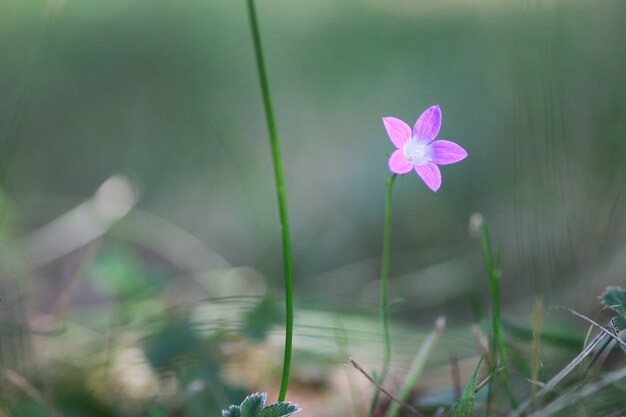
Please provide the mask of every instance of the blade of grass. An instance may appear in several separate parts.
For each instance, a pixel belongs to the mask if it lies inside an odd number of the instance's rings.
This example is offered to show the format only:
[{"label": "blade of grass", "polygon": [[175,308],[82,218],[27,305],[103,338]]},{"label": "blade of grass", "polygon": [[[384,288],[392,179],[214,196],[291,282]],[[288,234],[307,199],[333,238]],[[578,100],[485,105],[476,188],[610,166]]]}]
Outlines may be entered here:
[{"label": "blade of grass", "polygon": [[477,364],[474,370],[470,379],[466,385],[460,398],[456,404],[451,414],[451,417],[471,417],[473,411],[474,399],[476,391],[476,380],[478,373],[480,367],[482,363],[482,357]]},{"label": "blade of grass", "polygon": [[[586,380],[594,368],[599,368],[606,357],[613,347],[616,342],[608,337],[605,337],[595,350],[581,375],[581,380]],[[590,330],[594,327],[590,326]],[[581,365],[582,368],[582,362]]]},{"label": "blade of grass", "polygon": [[293,332],[293,290],[292,267],[287,205],[280,150],[279,140],[273,113],[269,84],[266,72],[257,16],[253,0],[247,0],[248,11],[260,84],[271,148],[277,192],[282,241],[283,261],[286,308],[286,326],[284,356],[280,391],[278,401],[284,401],[286,396],[291,364]]},{"label": "blade of grass", "polygon": [[[436,320],[433,330],[427,335],[412,363],[409,371],[399,392],[398,397],[401,401],[406,401],[421,375],[427,360],[438,341],[445,327],[445,317],[441,317]],[[386,413],[386,417],[396,417],[400,409],[398,402],[391,404]]]},{"label": "blade of grass", "polygon": [[[550,392],[574,369],[591,353],[594,351],[598,344],[602,343],[607,336],[604,334],[598,334],[575,358],[543,386],[535,395],[535,401],[539,401],[545,395]],[[523,402],[514,410],[507,415],[507,417],[520,417],[532,403],[530,398]]]},{"label": "blade of grass", "polygon": [[574,405],[578,402],[596,393],[601,390],[626,378],[626,368],[624,368],[614,371],[601,377],[599,381],[592,384],[588,384],[582,387],[576,387],[568,392],[560,396],[554,401],[542,409],[530,415],[529,417],[546,417],[556,415],[565,408],[569,406]]},{"label": "blade of grass", "polygon": [[497,362],[501,361],[504,368],[500,375],[511,405],[514,409],[518,403],[512,391],[509,380],[509,376],[504,341],[502,333],[502,325],[500,307],[500,284],[501,274],[496,257],[494,255],[488,230],[485,220],[480,214],[476,214],[471,217],[470,223],[477,233],[480,240],[490,289],[492,310],[492,330],[493,344],[497,359]]},{"label": "blade of grass", "polygon": [[[537,297],[534,304],[533,313],[532,329],[533,335],[531,366],[531,381],[539,381],[539,375],[541,362],[540,355],[541,332],[543,313],[543,300],[541,297]],[[537,389],[537,384],[531,383],[530,387],[532,408],[534,412],[535,406],[535,397]]]},{"label": "blade of grass", "polygon": [[623,340],[615,334],[603,326],[589,318],[569,308],[562,306],[554,306],[557,308],[563,309],[580,318],[586,321],[590,324],[598,328],[602,333],[618,342],[621,346],[626,348],[626,341]]}]

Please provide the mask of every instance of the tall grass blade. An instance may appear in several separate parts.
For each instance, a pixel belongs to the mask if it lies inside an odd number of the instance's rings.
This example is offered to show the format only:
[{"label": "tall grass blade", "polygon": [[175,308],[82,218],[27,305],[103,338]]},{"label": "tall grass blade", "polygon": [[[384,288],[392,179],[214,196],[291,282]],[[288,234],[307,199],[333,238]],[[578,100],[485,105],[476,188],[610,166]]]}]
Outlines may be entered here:
[{"label": "tall grass blade", "polygon": [[496,363],[500,363],[504,368],[500,374],[500,376],[512,407],[516,407],[518,403],[512,391],[509,380],[509,373],[507,363],[507,359],[502,331],[502,325],[500,303],[500,286],[501,272],[496,258],[493,252],[490,238],[487,226],[482,215],[475,214],[470,221],[471,227],[475,229],[481,244],[490,291],[492,311],[492,340],[496,358]]},{"label": "tall grass blade", "polygon": [[543,313],[543,299],[539,297],[536,298],[533,310],[532,331],[533,335],[532,346],[531,369],[531,381],[533,381],[530,386],[530,393],[533,411],[535,408],[535,398],[537,387],[536,381],[539,381],[539,377],[541,365],[540,351],[541,345],[541,333]]}]

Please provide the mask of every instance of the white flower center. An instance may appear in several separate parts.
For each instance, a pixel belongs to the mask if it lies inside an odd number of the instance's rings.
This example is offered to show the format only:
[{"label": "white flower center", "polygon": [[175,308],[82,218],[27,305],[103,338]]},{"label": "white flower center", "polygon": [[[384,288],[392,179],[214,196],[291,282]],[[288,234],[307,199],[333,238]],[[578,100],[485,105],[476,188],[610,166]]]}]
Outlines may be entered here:
[{"label": "white flower center", "polygon": [[412,164],[416,165],[428,163],[429,161],[427,149],[427,144],[422,141],[418,141],[416,138],[412,137],[403,145],[403,154],[406,160]]}]

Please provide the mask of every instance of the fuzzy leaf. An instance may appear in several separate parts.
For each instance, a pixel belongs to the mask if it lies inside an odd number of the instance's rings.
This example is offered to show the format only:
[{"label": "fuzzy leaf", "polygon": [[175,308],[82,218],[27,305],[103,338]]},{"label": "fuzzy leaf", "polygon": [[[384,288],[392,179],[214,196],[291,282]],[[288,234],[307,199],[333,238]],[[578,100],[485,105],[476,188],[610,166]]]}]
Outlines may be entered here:
[{"label": "fuzzy leaf", "polygon": [[620,316],[624,319],[626,319],[626,290],[618,287],[607,287],[606,291],[602,294],[601,299],[604,305],[610,308],[614,311]]},{"label": "fuzzy leaf", "polygon": [[227,410],[223,410],[222,413],[222,417],[241,417],[241,414],[240,407],[235,405],[231,405]]},{"label": "fuzzy leaf", "polygon": [[297,406],[288,402],[279,402],[270,405],[266,407],[260,412],[259,417],[286,417],[291,415],[301,410]]},{"label": "fuzzy leaf", "polygon": [[614,333],[618,334],[618,333],[626,331],[626,318],[620,317],[621,316],[617,316],[613,318],[609,324],[612,329]]},{"label": "fuzzy leaf", "polygon": [[256,393],[248,396],[244,399],[240,406],[241,413],[240,417],[259,417],[262,410],[265,404],[266,398],[266,393]]},{"label": "fuzzy leaf", "polygon": [[450,417],[471,417],[473,410],[473,406],[476,387],[476,380],[479,368],[482,362],[482,357],[476,366],[471,377],[466,386],[460,398],[456,404]]}]

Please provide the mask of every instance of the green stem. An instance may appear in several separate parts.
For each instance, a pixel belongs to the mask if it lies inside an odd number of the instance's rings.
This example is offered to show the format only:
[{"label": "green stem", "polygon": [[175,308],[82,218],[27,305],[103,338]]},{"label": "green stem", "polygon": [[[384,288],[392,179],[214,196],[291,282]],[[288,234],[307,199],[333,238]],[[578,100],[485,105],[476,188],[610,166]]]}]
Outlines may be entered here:
[{"label": "green stem", "polygon": [[[383,358],[383,364],[381,372],[378,378],[378,383],[382,386],[387,375],[390,365],[391,351],[390,336],[388,322],[388,282],[389,268],[390,248],[391,226],[391,214],[392,190],[397,174],[393,174],[386,182],[387,190],[385,204],[384,231],[381,271],[380,308],[380,314],[383,333],[383,343],[384,347]],[[372,400],[370,414],[373,414],[374,409],[378,400],[379,392],[377,389]]]},{"label": "green stem", "polygon": [[280,391],[278,401],[285,401],[291,365],[293,330],[293,291],[292,268],[290,241],[284,180],[282,170],[279,141],[273,113],[269,85],[266,72],[257,17],[253,0],[247,0],[248,10],[259,78],[272,154],[279,210],[281,229],[284,273],[286,308],[286,327],[284,357]]},{"label": "green stem", "polygon": [[492,313],[492,323],[493,343],[498,360],[502,361],[504,368],[500,374],[505,389],[512,407],[517,407],[517,401],[512,391],[509,380],[509,375],[502,331],[502,323],[500,311],[500,271],[497,262],[494,258],[489,234],[486,223],[482,218],[477,227],[480,239],[487,272],[491,295]]}]

